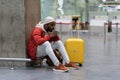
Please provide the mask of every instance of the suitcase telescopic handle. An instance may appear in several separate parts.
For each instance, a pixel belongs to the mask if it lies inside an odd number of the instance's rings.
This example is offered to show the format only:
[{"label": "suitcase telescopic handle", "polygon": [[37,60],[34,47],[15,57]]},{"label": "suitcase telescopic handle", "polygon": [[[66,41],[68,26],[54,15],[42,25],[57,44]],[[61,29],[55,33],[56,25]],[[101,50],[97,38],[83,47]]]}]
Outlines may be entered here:
[{"label": "suitcase telescopic handle", "polygon": [[[80,34],[79,36],[79,30],[75,30],[74,31],[76,31],[76,38],[79,38]],[[70,37],[73,37],[73,32],[72,33],[73,30],[71,28],[70,31]]]}]

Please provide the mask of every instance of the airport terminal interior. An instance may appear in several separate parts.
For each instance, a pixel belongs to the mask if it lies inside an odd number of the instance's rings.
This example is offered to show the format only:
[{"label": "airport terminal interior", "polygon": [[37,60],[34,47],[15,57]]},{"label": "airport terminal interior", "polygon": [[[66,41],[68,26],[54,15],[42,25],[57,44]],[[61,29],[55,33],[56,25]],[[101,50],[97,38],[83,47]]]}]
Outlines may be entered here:
[{"label": "airport terminal interior", "polygon": [[[120,78],[120,23],[120,0],[0,0],[0,80],[114,80],[119,80]],[[43,66],[35,68],[30,66],[28,61],[30,60],[27,54],[27,52],[26,47],[31,34],[32,30],[39,21],[44,21],[45,17],[48,17],[46,16],[51,16],[55,18],[56,20],[56,28],[55,28],[58,32],[60,38],[65,46],[66,48],[66,43],[67,39],[79,39],[83,40],[84,44],[83,43],[83,48],[79,47],[79,52],[77,56],[78,59],[81,59],[81,56],[82,56],[83,61],[79,63],[79,61],[77,62],[73,61],[77,65],[81,67],[77,70],[70,69],[68,72],[63,72],[65,73],[53,71],[53,67],[47,65],[46,60],[45,58],[42,62]],[[76,50],[75,48],[73,51],[74,55],[70,58],[71,62],[76,56],[74,57]],[[83,54],[84,55],[79,55],[79,54]]]}]

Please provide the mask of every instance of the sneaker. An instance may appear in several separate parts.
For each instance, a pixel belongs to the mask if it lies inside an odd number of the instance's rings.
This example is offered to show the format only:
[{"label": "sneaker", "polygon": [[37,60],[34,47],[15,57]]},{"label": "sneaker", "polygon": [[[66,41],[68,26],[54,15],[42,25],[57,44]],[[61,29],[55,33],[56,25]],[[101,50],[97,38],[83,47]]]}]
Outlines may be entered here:
[{"label": "sneaker", "polygon": [[68,72],[70,70],[62,64],[57,65],[59,66],[55,66],[54,70],[53,68],[54,71],[63,72]]},{"label": "sneaker", "polygon": [[78,70],[79,68],[79,66],[75,65],[75,64],[71,62],[67,64],[65,64],[66,67],[70,67],[75,70]]}]

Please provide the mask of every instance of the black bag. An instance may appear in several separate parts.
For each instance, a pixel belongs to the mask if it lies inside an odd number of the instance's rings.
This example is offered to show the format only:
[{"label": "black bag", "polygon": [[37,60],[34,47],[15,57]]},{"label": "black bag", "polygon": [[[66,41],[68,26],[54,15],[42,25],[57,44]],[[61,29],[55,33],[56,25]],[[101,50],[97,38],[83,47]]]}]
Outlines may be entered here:
[{"label": "black bag", "polygon": [[[59,60],[62,64],[63,60],[59,51],[60,50],[55,49],[57,50],[54,50],[54,52],[58,60]],[[46,62],[48,66],[54,66],[54,65],[50,58],[48,57],[50,56],[46,56],[46,60],[47,58]]]},{"label": "black bag", "polygon": [[[49,66],[54,66],[53,62],[52,61],[49,57],[50,56],[44,56],[46,57],[42,57],[35,59],[37,60],[32,60],[30,65],[35,68],[39,68],[43,65],[42,64],[43,59],[46,59],[46,64]],[[61,56],[59,51],[56,49],[54,51],[55,55],[62,64],[62,62],[63,60]]]}]

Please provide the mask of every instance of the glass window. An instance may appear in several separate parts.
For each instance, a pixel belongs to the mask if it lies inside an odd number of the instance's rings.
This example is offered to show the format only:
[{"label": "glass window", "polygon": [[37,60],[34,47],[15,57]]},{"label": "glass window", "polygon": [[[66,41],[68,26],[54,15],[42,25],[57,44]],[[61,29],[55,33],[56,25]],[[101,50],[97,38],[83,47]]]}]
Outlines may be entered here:
[{"label": "glass window", "polygon": [[[82,22],[84,22],[86,18],[85,19],[86,13],[86,3],[85,1],[87,0],[63,0],[63,4],[62,8],[64,12],[64,15],[80,15],[81,18],[80,18]],[[58,9],[59,5],[58,7],[58,0],[41,0],[41,20],[45,20],[43,19],[47,16],[57,17],[55,16],[60,16],[62,15]],[[102,15],[100,14],[106,15],[107,12],[106,11],[107,7],[103,7],[103,5],[100,5],[104,3],[103,0],[88,0],[89,2],[88,9],[89,15]],[[118,12],[120,9],[119,7]],[[119,0],[118,2],[120,2]],[[111,11],[111,8],[110,9]],[[112,9],[113,11],[113,8]]]}]

